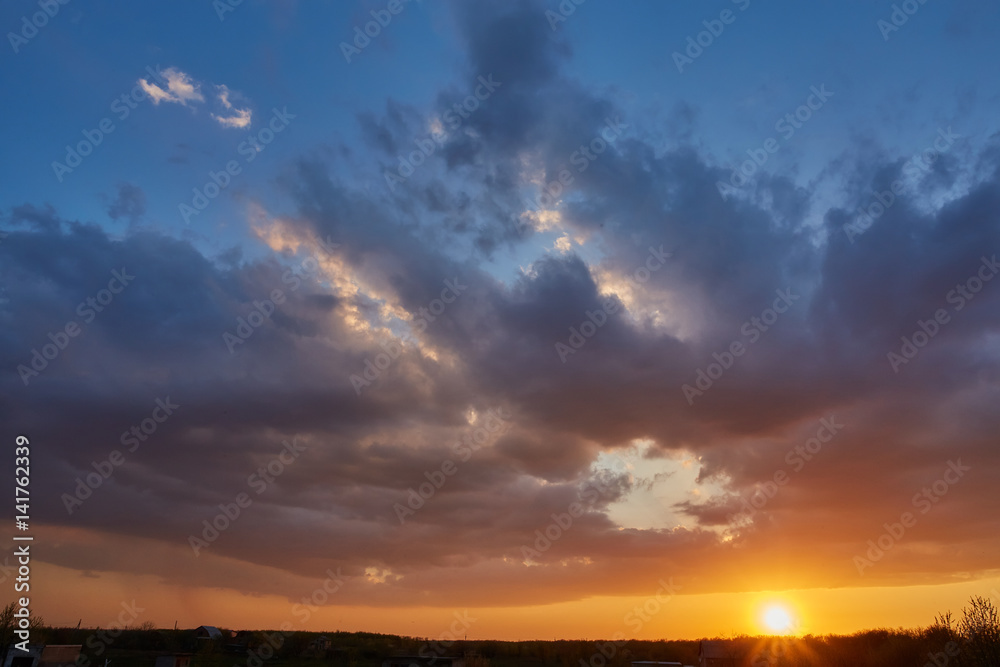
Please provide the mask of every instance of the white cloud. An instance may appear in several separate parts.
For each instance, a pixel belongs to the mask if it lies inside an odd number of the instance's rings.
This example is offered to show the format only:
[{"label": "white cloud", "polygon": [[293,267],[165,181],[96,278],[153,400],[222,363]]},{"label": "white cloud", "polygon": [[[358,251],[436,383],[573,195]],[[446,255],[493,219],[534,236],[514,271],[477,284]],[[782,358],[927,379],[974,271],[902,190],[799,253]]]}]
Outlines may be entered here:
[{"label": "white cloud", "polygon": [[236,109],[234,115],[225,117],[214,114],[211,114],[211,117],[225,127],[240,128],[248,127],[251,122],[251,111],[248,109]]},{"label": "white cloud", "polygon": [[[162,71],[162,77],[166,82],[165,88],[141,78],[138,82],[156,106],[161,102],[176,103],[187,106],[206,101],[201,91],[202,84],[177,68],[168,68]],[[230,97],[240,97],[239,93],[234,93],[226,85],[214,85],[217,94],[218,102],[225,111],[220,114],[211,113],[210,117],[226,128],[245,128],[250,126],[252,118],[251,108],[239,108],[234,105]]]},{"label": "white cloud", "polygon": [[231,115],[225,116],[217,115],[213,113],[211,117],[225,127],[240,128],[244,128],[250,126],[252,114],[250,108],[235,108],[230,99],[231,92],[226,85],[219,85],[215,87],[218,92],[218,99],[225,109],[233,111]]},{"label": "white cloud", "polygon": [[570,252],[572,248],[572,242],[568,234],[565,234],[557,239],[554,244],[554,249],[562,254],[566,254]]},{"label": "white cloud", "polygon": [[166,90],[155,84],[151,83],[145,79],[140,79],[139,84],[156,106],[161,102],[169,102],[178,103],[186,106],[189,102],[203,102],[204,98],[200,91],[200,84],[195,81],[187,74],[175,68],[168,68],[162,71],[167,83]]},{"label": "white cloud", "polygon": [[226,85],[222,84],[215,87],[218,92],[218,96],[221,103],[226,109],[232,109],[233,106],[229,99],[231,92]]}]

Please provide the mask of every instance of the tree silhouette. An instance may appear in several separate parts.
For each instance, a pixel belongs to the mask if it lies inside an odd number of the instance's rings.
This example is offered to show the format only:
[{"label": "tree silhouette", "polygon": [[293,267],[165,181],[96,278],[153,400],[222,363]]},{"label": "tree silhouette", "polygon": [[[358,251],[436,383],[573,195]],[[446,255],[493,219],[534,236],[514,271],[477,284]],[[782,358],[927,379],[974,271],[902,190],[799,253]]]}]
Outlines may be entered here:
[{"label": "tree silhouette", "polygon": [[[0,611],[0,665],[5,664],[10,648],[16,641],[15,631],[18,625],[18,619],[14,616],[18,606],[13,600]],[[41,627],[44,623],[43,618],[31,616],[30,620],[29,629],[33,634],[36,629]]]},{"label": "tree silhouette", "polygon": [[988,598],[981,596],[973,596],[968,607],[963,608],[963,615],[957,625],[957,633],[964,642],[963,652],[967,653],[972,665],[979,667],[991,667],[1000,666],[1000,620],[997,609]]}]

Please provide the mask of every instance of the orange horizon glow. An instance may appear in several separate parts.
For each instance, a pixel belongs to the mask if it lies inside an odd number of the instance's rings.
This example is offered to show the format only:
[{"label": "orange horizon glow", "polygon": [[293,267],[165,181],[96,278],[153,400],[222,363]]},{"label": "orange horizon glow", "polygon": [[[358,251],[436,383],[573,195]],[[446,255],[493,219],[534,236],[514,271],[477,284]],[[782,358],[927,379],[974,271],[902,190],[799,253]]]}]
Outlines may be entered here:
[{"label": "orange horizon glow", "polygon": [[[957,613],[972,595],[985,595],[1000,605],[1000,578],[951,584],[916,586],[793,590],[675,595],[644,621],[634,611],[649,601],[649,596],[591,597],[575,601],[517,607],[470,607],[466,608],[342,606],[319,607],[305,623],[295,612],[295,602],[279,596],[242,594],[232,590],[172,586],[148,576],[85,573],[40,562],[37,567],[38,592],[33,595],[33,613],[41,615],[49,625],[62,626],[106,627],[120,614],[122,602],[135,601],[144,611],[134,623],[152,621],[158,627],[214,625],[231,629],[275,630],[288,621],[294,630],[333,632],[375,632],[413,637],[440,638],[460,615],[476,620],[463,629],[469,639],[518,641],[562,639],[573,640],[608,639],[620,632],[627,639],[694,639],[715,637],[847,634],[880,627],[922,628],[933,624],[935,614],[950,610]],[[775,608],[787,615],[789,626],[784,634],[764,624],[766,612]]]}]

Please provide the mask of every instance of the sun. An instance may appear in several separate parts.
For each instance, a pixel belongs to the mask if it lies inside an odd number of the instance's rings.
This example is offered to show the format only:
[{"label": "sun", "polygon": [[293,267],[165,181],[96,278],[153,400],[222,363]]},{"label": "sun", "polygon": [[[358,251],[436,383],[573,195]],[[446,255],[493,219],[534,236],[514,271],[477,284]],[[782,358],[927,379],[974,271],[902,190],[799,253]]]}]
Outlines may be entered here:
[{"label": "sun", "polygon": [[791,631],[793,624],[793,618],[787,609],[778,605],[772,605],[765,609],[763,617],[765,626],[771,631],[777,634],[786,634]]}]

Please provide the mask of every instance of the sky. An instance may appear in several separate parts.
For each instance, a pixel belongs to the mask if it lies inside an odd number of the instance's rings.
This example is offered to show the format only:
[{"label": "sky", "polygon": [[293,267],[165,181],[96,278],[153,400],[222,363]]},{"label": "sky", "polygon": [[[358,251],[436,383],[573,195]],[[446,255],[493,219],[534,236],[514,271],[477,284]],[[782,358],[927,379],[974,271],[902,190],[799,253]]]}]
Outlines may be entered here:
[{"label": "sky", "polygon": [[[877,627],[924,626],[976,595],[1000,597],[1000,411],[1000,197],[997,57],[1000,8],[988,3],[736,0],[614,3],[592,0],[277,2],[223,0],[166,4],[14,0],[3,4],[0,194],[0,419],[6,444],[29,448],[30,510],[31,555],[30,608],[51,624],[107,626],[132,602],[157,626],[373,631],[439,638],[460,618],[468,638],[689,638],[775,631],[761,620],[774,605],[788,612],[789,632],[823,634]],[[13,546],[0,556],[5,599],[14,597]],[[15,478],[15,456],[5,456],[3,473]]]}]

